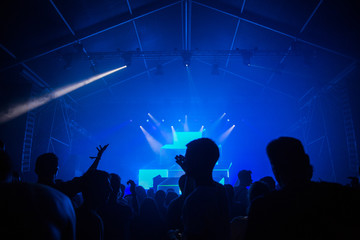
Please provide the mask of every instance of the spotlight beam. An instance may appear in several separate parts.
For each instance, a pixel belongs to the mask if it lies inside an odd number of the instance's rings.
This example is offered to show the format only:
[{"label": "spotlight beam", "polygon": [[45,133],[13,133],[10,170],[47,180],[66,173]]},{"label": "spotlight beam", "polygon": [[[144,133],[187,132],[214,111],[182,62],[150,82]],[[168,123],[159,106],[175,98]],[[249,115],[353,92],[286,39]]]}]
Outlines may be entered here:
[{"label": "spotlight beam", "polygon": [[188,119],[187,115],[185,115],[184,130],[185,132],[189,132]]},{"label": "spotlight beam", "polygon": [[140,127],[140,128],[145,136],[145,137],[149,144],[152,150],[156,153],[160,153],[160,150],[162,146],[160,142],[159,142],[152,136],[141,126]]},{"label": "spotlight beam", "polygon": [[174,141],[177,142],[178,140],[178,138],[175,130],[173,126],[171,126],[171,128],[173,136]]},{"label": "spotlight beam", "polygon": [[235,125],[233,125],[228,129],[220,136],[219,141],[221,143],[225,141],[228,137],[235,127]]},{"label": "spotlight beam", "polygon": [[27,112],[37,108],[53,100],[63,96],[73,91],[89,84],[93,82],[109,75],[123,69],[127,67],[126,65],[100,74],[99,74],[79,82],[57,89],[51,92],[44,95],[20,104],[13,106],[6,110],[0,113],[0,123],[4,123],[17,117]]},{"label": "spotlight beam", "polygon": [[150,117],[157,127],[161,126],[160,125],[160,122],[156,119],[149,113],[148,114],[149,118]]}]

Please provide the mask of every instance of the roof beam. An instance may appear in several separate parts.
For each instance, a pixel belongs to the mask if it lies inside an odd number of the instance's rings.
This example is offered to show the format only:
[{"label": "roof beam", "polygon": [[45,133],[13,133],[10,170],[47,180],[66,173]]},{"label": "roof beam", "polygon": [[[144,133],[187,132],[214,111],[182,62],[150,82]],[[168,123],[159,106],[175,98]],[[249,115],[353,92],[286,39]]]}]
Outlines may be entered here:
[{"label": "roof beam", "polygon": [[[305,29],[309,23],[312,18],[315,14],[319,8],[323,1],[324,0],[320,0],[308,18],[297,35],[300,35]],[[292,50],[292,44],[290,44],[289,48],[288,46],[287,54],[285,54],[282,58],[279,63],[279,66],[283,64],[289,54]],[[272,73],[266,83],[269,85],[275,76],[275,72],[272,72]],[[292,43],[296,42],[296,39],[292,41]]]},{"label": "roof beam", "polygon": [[[75,38],[77,38],[77,37],[74,30],[71,27],[65,18],[56,5],[52,0],[49,0],[51,4],[54,8],[57,13],[64,23],[68,29]],[[88,53],[84,47],[81,48],[81,49],[84,54],[85,54],[89,61],[91,65],[93,70],[95,71],[95,64],[94,62],[88,54]],[[79,40],[78,42],[80,42]]]},{"label": "roof beam", "polygon": [[183,32],[184,30],[184,50],[188,52],[189,51],[191,51],[191,29],[192,7],[192,0],[185,0],[183,6],[184,10],[184,19],[183,17],[184,24],[183,22],[184,27]]},{"label": "roof beam", "polygon": [[124,20],[118,23],[100,30],[87,35],[82,37],[77,40],[67,43],[52,49],[39,54],[34,56],[20,61],[16,63],[1,69],[0,71],[3,71],[8,69],[19,65],[36,59],[59,50],[72,45],[78,43],[78,42],[105,32],[113,29],[141,18],[149,15],[156,12],[163,10],[167,8],[175,5],[181,2],[182,1],[177,1],[151,10],[141,14],[133,16],[128,17]]},{"label": "roof beam", "polygon": [[[266,87],[272,91],[279,93],[287,97],[293,99],[297,99],[293,96],[288,94],[281,91],[277,89],[268,87],[264,84],[249,78],[245,77],[241,75],[228,70],[223,68],[219,68],[219,70],[223,71],[229,74],[237,77],[243,80],[251,83],[256,85],[260,87]],[[197,58],[196,59],[196,60],[207,65],[212,65],[212,64],[205,61],[201,60]]]},{"label": "roof beam", "polygon": [[[26,79],[31,81],[31,82],[35,84],[41,88],[46,88],[50,90],[52,90],[52,89],[48,83],[44,80],[37,74],[27,65],[24,63],[20,63],[20,64],[23,68],[27,70],[27,71],[28,72],[24,71],[22,73]],[[0,43],[0,48],[2,49],[13,58],[16,60],[17,59],[15,55],[3,45],[1,44]],[[77,103],[68,93],[66,96],[75,103]]]},{"label": "roof beam", "polygon": [[267,26],[249,19],[243,17],[238,15],[239,14],[232,13],[228,11],[222,10],[220,6],[219,5],[215,7],[207,5],[206,4],[195,1],[193,1],[193,3],[213,10],[233,17],[254,25],[268,30],[274,32],[292,39],[320,49],[343,57],[352,60],[358,61],[358,60],[352,57],[339,52],[325,47],[318,44],[307,41],[290,34],[284,32]]},{"label": "roof beam", "polygon": [[[135,20],[132,21],[132,22],[136,35],[140,50],[141,51],[143,51],[143,49],[140,38]],[[144,56],[143,59],[144,65],[149,79],[151,77],[150,72],[148,70],[148,65],[146,60]],[[131,8],[129,0],[126,0],[129,12],[131,16],[133,15],[132,8]]]}]

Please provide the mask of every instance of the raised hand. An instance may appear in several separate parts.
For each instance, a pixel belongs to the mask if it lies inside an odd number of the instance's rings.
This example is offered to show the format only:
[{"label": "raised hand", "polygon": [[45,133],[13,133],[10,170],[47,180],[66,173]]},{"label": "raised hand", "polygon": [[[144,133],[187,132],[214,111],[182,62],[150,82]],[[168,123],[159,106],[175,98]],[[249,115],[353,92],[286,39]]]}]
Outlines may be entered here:
[{"label": "raised hand", "polygon": [[92,157],[90,156],[91,159],[101,159],[102,155],[109,145],[109,144],[104,145],[103,148],[100,144],[98,148],[97,146],[98,153],[96,157]]},{"label": "raised hand", "polygon": [[109,145],[110,144],[107,144],[102,147],[100,144],[98,148],[97,146],[98,153],[96,157],[94,157],[90,156],[90,159],[95,159],[91,166],[89,168],[85,173],[84,175],[86,175],[95,170],[96,169],[97,169],[99,162],[102,156],[102,155]]},{"label": "raised hand", "polygon": [[184,171],[186,174],[187,167],[185,163],[185,157],[182,155],[177,155],[175,156],[176,162]]}]

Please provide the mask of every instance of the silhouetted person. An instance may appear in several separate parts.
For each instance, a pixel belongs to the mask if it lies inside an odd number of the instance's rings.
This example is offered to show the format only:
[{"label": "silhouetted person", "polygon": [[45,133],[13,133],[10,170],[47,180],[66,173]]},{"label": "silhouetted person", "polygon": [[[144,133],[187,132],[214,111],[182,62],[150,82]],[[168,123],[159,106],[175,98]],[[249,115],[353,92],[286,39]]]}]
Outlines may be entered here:
[{"label": "silhouetted person", "polygon": [[162,219],[165,219],[167,211],[166,207],[165,206],[165,201],[166,195],[165,191],[161,190],[158,190],[155,194],[155,201],[157,205],[158,209]]},{"label": "silhouetted person", "polygon": [[112,173],[110,176],[110,181],[112,189],[108,202],[105,206],[101,208],[99,213],[103,221],[104,225],[104,240],[114,239],[121,240],[126,239],[130,239],[130,225],[133,215],[131,208],[123,203],[120,199],[120,191],[121,179],[119,175]]},{"label": "silhouetted person", "polygon": [[[37,159],[35,166],[35,172],[38,177],[38,183],[46,185],[54,188],[62,192],[71,198],[81,191],[81,187],[83,179],[82,177],[77,177],[70,181],[65,182],[60,180],[55,180],[58,173],[59,166],[58,162],[58,158],[55,154],[51,153],[46,153],[41,155]],[[90,157],[95,159],[93,163],[86,172],[83,176],[95,170],[97,167],[103,153],[106,149],[108,145],[103,146],[102,148],[101,145],[97,148],[98,152],[97,157]]]},{"label": "silhouetted person", "polygon": [[184,174],[180,177],[178,181],[179,187],[181,191],[181,195],[170,202],[167,212],[166,219],[167,226],[168,230],[172,229],[173,230],[177,230],[182,233],[184,229],[183,223],[182,220],[182,211],[184,202],[187,196],[194,190],[195,186],[195,185],[194,181]]},{"label": "silhouetted person", "polygon": [[75,239],[75,213],[69,198],[57,190],[42,185],[17,182],[11,182],[10,176],[12,171],[11,162],[10,158],[4,151],[0,151],[0,170],[1,174],[0,185],[0,191],[1,195],[0,202],[0,239],[35,239],[44,240],[51,239],[56,240]]},{"label": "silhouetted person", "polygon": [[230,184],[225,184],[224,187],[225,187],[228,199],[230,219],[232,219],[235,217],[239,216],[243,216],[247,215],[246,210],[244,204],[242,204],[239,202],[235,201],[234,194],[234,189],[232,185]]},{"label": "silhouetted person", "polygon": [[141,240],[145,239],[152,240],[159,240],[166,239],[166,229],[165,224],[162,218],[159,213],[157,205],[154,200],[155,199],[149,198],[145,198],[140,207],[140,211],[138,216],[136,217],[134,222],[133,237],[134,240]]},{"label": "silhouetted person", "polygon": [[155,193],[154,188],[149,188],[147,191],[147,197],[152,198],[154,199],[155,197]]},{"label": "silhouetted person", "polygon": [[274,175],[281,188],[280,190],[271,192],[264,197],[254,200],[250,207],[247,234],[247,239],[357,239],[359,236],[360,217],[359,205],[360,199],[358,191],[333,183],[320,182],[320,183],[311,181],[313,169],[310,164],[309,157],[305,152],[303,146],[299,140],[289,137],[281,137],[269,143],[266,150],[271,164]]},{"label": "silhouetted person", "polygon": [[0,182],[11,182],[12,180],[12,174],[11,176],[12,171],[12,167],[11,160],[7,153],[4,151],[0,150]]},{"label": "silhouetted person", "polygon": [[95,170],[90,173],[84,178],[84,182],[82,188],[82,193],[84,201],[83,203],[76,211],[77,225],[76,223],[77,235],[77,239],[80,240],[84,239],[89,240],[91,239],[96,240],[102,240],[104,236],[104,229],[103,222],[101,218],[98,214],[98,210],[106,205],[109,199],[110,195],[112,191],[110,183],[110,176],[106,171]]},{"label": "silhouetted person", "polygon": [[270,190],[268,186],[265,182],[260,181],[256,181],[250,185],[248,192],[248,201],[249,207],[250,207],[253,201],[259,198],[263,197],[270,192]]},{"label": "silhouetted person", "polygon": [[173,191],[168,191],[170,192],[167,192],[165,199],[165,204],[166,208],[168,207],[171,201],[178,197],[178,194],[177,193]]},{"label": "silhouetted person", "polygon": [[239,185],[235,187],[234,186],[235,196],[235,201],[239,202],[243,205],[243,209],[245,212],[248,207],[248,189],[252,182],[252,178],[251,176],[252,172],[249,170],[240,170],[238,174]]},{"label": "silhouetted person", "polygon": [[225,188],[220,184],[213,180],[212,173],[214,167],[219,157],[219,148],[211,139],[205,138],[200,138],[188,143],[185,157],[181,156],[176,157],[178,163],[189,177],[193,178],[195,182],[196,188],[186,199],[183,207],[184,239],[202,239],[211,240],[216,239],[220,240],[229,239],[230,230],[229,227],[229,210]]},{"label": "silhouetted person", "polygon": [[270,176],[266,176],[262,178],[259,181],[266,183],[270,191],[274,191],[276,188],[276,183],[274,179]]}]

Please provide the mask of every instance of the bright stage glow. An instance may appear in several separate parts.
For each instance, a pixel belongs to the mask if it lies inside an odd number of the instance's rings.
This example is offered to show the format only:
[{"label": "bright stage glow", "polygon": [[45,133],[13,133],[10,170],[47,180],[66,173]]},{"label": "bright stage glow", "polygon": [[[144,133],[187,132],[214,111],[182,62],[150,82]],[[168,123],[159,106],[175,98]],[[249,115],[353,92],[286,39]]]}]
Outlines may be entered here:
[{"label": "bright stage glow", "polygon": [[212,123],[211,128],[212,129],[214,129],[218,127],[221,121],[224,117],[226,114],[227,113],[224,113]]},{"label": "bright stage glow", "polygon": [[149,112],[148,115],[155,124],[158,128],[160,126],[160,122],[153,117]]},{"label": "bright stage glow", "polygon": [[202,125],[199,131],[202,132],[204,131],[204,125]]},{"label": "bright stage glow", "polygon": [[178,138],[175,130],[173,126],[171,126],[172,133],[174,142],[178,142]]},{"label": "bright stage glow", "polygon": [[233,125],[220,136],[219,141],[221,143],[225,141],[228,137],[235,127],[235,125]]},{"label": "bright stage glow", "polygon": [[188,118],[186,114],[185,116],[184,129],[185,132],[188,132],[189,130],[188,122]]},{"label": "bright stage glow", "polygon": [[3,123],[13,119],[25,113],[41,106],[55,99],[63,96],[73,91],[91,83],[104,77],[123,69],[127,67],[126,65],[121,67],[111,70],[101,74],[99,74],[84,80],[64,87],[57,89],[51,92],[44,95],[28,101],[9,108],[9,109],[5,111],[0,114],[0,123]]},{"label": "bright stage glow", "polygon": [[160,153],[160,150],[162,146],[161,142],[160,144],[153,136],[151,136],[141,125],[140,128],[145,136],[145,137],[153,151],[156,153]]}]

